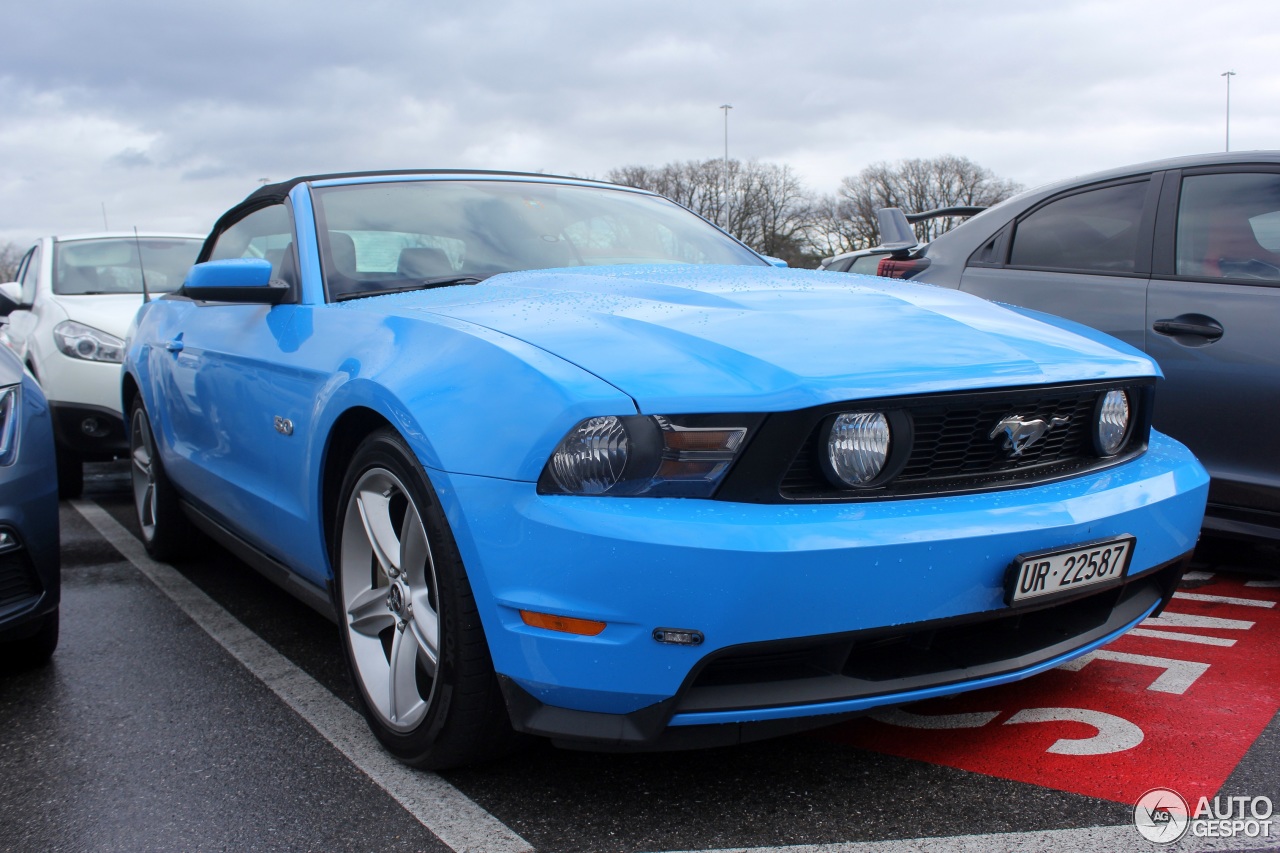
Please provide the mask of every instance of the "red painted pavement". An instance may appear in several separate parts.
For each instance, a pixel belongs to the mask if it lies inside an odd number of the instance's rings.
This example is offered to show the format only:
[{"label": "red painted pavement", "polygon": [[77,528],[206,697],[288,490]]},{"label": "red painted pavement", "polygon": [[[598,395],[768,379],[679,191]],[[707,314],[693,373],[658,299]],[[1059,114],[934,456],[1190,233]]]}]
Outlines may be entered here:
[{"label": "red painted pavement", "polygon": [[[824,731],[822,736],[857,747],[1130,804],[1152,787],[1171,787],[1193,803],[1201,796],[1213,797],[1280,708],[1280,605],[1269,608],[1175,598],[1166,613],[1255,623],[1250,627],[1160,627],[1148,620],[1141,628],[1236,640],[1230,647],[1195,644],[1168,638],[1125,635],[1103,650],[1180,661],[1162,684],[1180,693],[1150,689],[1165,668],[1095,658],[1077,671],[1059,669],[1013,684],[907,706],[900,710],[922,716],[998,712],[994,719],[960,718],[951,722],[969,727],[933,730],[862,719]],[[1280,603],[1280,588],[1245,586],[1246,576],[1216,575],[1208,583],[1185,592]],[[1103,752],[1083,755],[1048,752],[1057,743],[1060,749]],[[1072,715],[1091,719],[1094,724],[1069,720],[1035,720]],[[930,723],[904,716],[899,720],[917,725]],[[1068,709],[1065,713],[1031,709]],[[1131,745],[1140,731],[1141,743]]]}]

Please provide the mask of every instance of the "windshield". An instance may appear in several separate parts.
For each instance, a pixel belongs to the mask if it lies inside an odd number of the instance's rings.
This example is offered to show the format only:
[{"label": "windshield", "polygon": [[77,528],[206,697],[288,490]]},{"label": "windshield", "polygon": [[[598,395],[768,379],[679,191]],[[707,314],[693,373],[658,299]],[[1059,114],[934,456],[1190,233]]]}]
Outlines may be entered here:
[{"label": "windshield", "polygon": [[505,181],[451,181],[427,180],[373,183],[315,188],[314,195],[329,297],[335,299],[421,285],[449,283],[458,278],[481,279],[501,272],[574,266],[632,264],[711,264],[764,265],[761,259],[705,221],[666,199],[629,191],[548,183]]},{"label": "windshield", "polygon": [[143,293],[142,276],[145,270],[147,290],[151,293],[167,292],[177,289],[194,263],[203,240],[192,238],[121,237],[61,242],[56,244],[53,277],[53,291],[61,295],[95,295],[100,294]]}]

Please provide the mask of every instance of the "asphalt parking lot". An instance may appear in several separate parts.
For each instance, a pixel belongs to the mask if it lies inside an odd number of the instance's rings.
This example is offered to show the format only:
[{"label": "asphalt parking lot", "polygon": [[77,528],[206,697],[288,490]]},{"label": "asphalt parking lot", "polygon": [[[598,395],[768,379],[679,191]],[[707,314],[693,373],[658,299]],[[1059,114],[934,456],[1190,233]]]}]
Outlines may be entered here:
[{"label": "asphalt parking lot", "polygon": [[[0,850],[415,850],[662,851],[787,848],[797,851],[1154,850],[1132,827],[1134,803],[1147,789],[1167,786],[1189,799],[1280,796],[1280,552],[1270,547],[1211,543],[1166,615],[1073,665],[1015,684],[890,711],[812,733],[721,750],[647,755],[596,755],[534,745],[507,761],[438,775],[406,770],[382,754],[356,714],[335,627],[215,546],[177,568],[152,563],[136,539],[126,467],[90,466],[84,499],[62,504],[63,577],[62,639],[52,664],[44,670],[0,676]],[[1187,838],[1171,849],[1210,850],[1278,849],[1273,837]]]}]

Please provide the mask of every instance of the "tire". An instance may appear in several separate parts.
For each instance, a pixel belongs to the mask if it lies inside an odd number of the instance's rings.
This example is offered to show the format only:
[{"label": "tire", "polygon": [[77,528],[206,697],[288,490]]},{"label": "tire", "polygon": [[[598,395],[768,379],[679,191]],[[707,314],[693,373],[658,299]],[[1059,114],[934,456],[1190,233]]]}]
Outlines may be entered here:
[{"label": "tire", "polygon": [[3,644],[0,648],[4,662],[3,669],[9,671],[20,671],[46,665],[57,648],[59,635],[59,611],[55,610],[43,617],[41,625],[33,635]]},{"label": "tire", "polygon": [[80,456],[73,451],[59,444],[56,447],[56,468],[58,487],[58,492],[60,499],[72,499],[80,497],[83,491],[83,462]]},{"label": "tire", "polygon": [[129,428],[132,489],[136,514],[144,545],[152,558],[162,561],[170,561],[185,555],[197,533],[180,507],[177,493],[165,474],[162,463],[157,451],[148,416],[140,396],[134,398],[130,407]]},{"label": "tire", "polygon": [[494,671],[470,584],[439,502],[415,456],[399,434],[388,428],[369,435],[358,447],[344,477],[334,528],[333,558],[335,604],[343,647],[363,713],[376,737],[391,754],[408,765],[426,769],[442,769],[504,756],[516,743]]}]

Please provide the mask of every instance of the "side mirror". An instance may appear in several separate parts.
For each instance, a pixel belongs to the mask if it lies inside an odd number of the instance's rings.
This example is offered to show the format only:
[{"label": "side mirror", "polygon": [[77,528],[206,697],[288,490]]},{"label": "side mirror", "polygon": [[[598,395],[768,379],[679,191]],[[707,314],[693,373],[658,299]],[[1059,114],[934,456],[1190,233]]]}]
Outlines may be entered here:
[{"label": "side mirror", "polygon": [[776,257],[761,255],[771,266],[782,268],[788,268],[789,264],[784,260]]},{"label": "side mirror", "polygon": [[240,258],[205,262],[194,266],[189,270],[180,293],[198,301],[278,305],[290,293],[288,284],[271,279],[272,265],[268,260],[257,258]]},{"label": "side mirror", "polygon": [[21,308],[21,285],[17,282],[7,282],[0,285],[0,316],[7,316],[13,311]]}]

